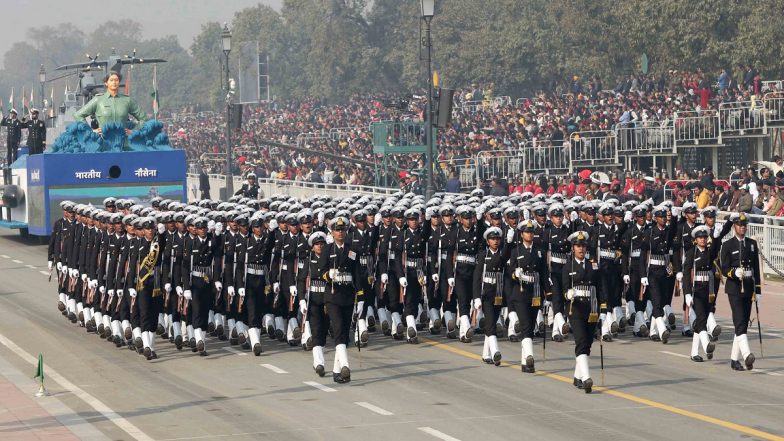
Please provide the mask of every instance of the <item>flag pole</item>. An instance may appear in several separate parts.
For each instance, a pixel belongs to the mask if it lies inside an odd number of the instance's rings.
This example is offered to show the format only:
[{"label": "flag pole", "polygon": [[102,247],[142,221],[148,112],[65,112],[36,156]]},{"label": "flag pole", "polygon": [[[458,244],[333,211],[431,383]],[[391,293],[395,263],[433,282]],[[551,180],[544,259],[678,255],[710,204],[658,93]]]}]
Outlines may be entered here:
[{"label": "flag pole", "polygon": [[34,395],[39,398],[41,397],[50,396],[44,385],[43,357],[39,352],[38,365],[36,373],[35,378],[40,378],[40,386],[38,392]]}]

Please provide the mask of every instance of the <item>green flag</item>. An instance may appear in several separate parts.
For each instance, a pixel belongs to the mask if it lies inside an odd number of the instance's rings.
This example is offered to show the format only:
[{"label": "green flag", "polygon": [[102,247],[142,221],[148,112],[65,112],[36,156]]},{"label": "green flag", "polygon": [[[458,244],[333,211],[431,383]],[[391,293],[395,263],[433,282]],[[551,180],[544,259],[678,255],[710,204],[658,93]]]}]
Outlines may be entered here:
[{"label": "green flag", "polygon": [[43,358],[42,354],[39,354],[38,364],[35,377],[33,378],[39,378],[40,376],[40,380],[43,384],[44,379],[43,362]]}]

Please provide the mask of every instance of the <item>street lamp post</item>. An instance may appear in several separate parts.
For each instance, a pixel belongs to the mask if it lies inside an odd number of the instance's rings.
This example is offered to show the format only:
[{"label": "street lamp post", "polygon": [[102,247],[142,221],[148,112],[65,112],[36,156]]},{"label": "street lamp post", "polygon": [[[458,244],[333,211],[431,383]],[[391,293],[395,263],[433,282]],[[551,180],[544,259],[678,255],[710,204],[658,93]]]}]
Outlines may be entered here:
[{"label": "street lamp post", "polygon": [[422,44],[427,47],[428,96],[425,115],[425,131],[427,148],[426,155],[426,185],[425,196],[428,201],[434,193],[433,169],[434,143],[432,128],[433,128],[432,114],[433,104],[433,90],[432,57],[431,29],[430,25],[434,14],[435,0],[421,0],[421,16],[425,23],[425,36]]},{"label": "street lamp post", "polygon": [[44,68],[43,64],[41,64],[39,72],[40,94],[41,111],[43,111],[44,103],[44,87],[46,80],[46,72]]},{"label": "street lamp post", "polygon": [[226,116],[226,139],[227,143],[226,152],[226,199],[230,198],[234,192],[233,186],[232,165],[232,158],[231,121],[231,113],[232,107],[229,74],[229,54],[231,51],[231,42],[232,36],[227,23],[225,23],[221,35],[222,47],[225,57],[225,61],[224,65],[225,73],[226,107],[227,111]]}]

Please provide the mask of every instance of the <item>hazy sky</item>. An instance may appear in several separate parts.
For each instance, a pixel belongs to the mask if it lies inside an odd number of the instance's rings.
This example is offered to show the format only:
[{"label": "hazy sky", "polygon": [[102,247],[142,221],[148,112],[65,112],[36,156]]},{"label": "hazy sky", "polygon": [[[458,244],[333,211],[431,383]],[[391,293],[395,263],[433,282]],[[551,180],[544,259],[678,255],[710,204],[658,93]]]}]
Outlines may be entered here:
[{"label": "hazy sky", "polygon": [[282,0],[127,0],[123,1],[109,0],[0,0],[3,36],[0,40],[0,59],[13,44],[24,39],[29,28],[71,22],[87,34],[95,29],[99,23],[113,19],[131,19],[141,23],[144,38],[155,38],[173,34],[177,35],[182,46],[188,50],[193,39],[199,32],[202,24],[208,21],[228,22],[236,11],[259,3],[268,4],[279,11]]}]

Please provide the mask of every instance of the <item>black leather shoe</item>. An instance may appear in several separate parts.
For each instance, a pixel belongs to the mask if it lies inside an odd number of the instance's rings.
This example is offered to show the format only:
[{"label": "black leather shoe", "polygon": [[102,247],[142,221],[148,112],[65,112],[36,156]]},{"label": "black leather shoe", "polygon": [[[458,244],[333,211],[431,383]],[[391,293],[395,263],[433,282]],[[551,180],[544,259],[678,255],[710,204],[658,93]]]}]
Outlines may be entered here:
[{"label": "black leather shoe", "polygon": [[344,381],[346,383],[350,382],[351,379],[349,367],[345,366],[341,368],[340,376]]},{"label": "black leather shoe", "polygon": [[182,336],[179,336],[179,335],[174,338],[174,343],[176,347],[178,350],[182,350],[183,344],[183,340]]},{"label": "black leather shoe", "polygon": [[381,324],[382,331],[383,335],[387,336],[391,335],[391,331],[389,322],[387,321],[383,321]]},{"label": "black leather shoe", "polygon": [[373,328],[371,332],[375,330],[376,322],[375,316],[369,316],[368,315],[367,320],[368,329],[371,330],[371,328]]},{"label": "black leather shoe", "polygon": [[502,356],[500,352],[495,352],[495,353],[493,356],[493,364],[496,366],[500,366],[501,364],[501,362]]},{"label": "black leather shoe", "polygon": [[142,339],[139,337],[138,337],[134,339],[134,344],[137,350],[141,353],[141,352],[143,349],[144,348]]},{"label": "black leather shoe", "polygon": [[315,367],[314,366],[314,370],[320,378],[325,376],[325,370],[323,365],[319,365]]},{"label": "black leather shoe", "polygon": [[[573,386],[579,389],[582,389],[582,381],[579,379],[575,378],[573,378]],[[525,366],[522,367],[525,368]]]},{"label": "black leather shoe", "polygon": [[152,359],[152,352],[150,348],[149,347],[145,347],[143,350],[143,354],[146,358],[148,361]]},{"label": "black leather shoe", "polygon": [[441,329],[443,325],[442,321],[439,317],[438,319],[435,319],[433,324],[433,328],[436,332],[434,333],[440,333]]},{"label": "black leather shoe", "polygon": [[590,377],[582,382],[582,389],[586,392],[584,393],[588,394],[592,392],[593,381]]},{"label": "black leather shoe", "polygon": [[198,341],[196,344],[196,350],[199,352],[204,352],[205,346],[204,341]]},{"label": "black leather shoe", "polygon": [[244,345],[246,342],[246,337],[244,333],[238,333],[238,339],[237,337],[238,342],[240,345]]},{"label": "black leather shoe", "polygon": [[651,341],[656,342],[660,342],[661,340],[661,339],[657,332],[656,334],[651,334],[649,337]]},{"label": "black leather shoe", "polygon": [[715,343],[711,342],[710,341],[706,348],[706,355],[708,360],[712,360],[713,358],[714,353],[715,349]]},{"label": "black leather shoe", "polygon": [[484,358],[482,359],[485,364],[493,364],[493,360],[489,358]]},{"label": "black leather shoe", "polygon": [[[256,343],[253,348],[253,351],[255,356],[259,356],[262,352],[262,348],[261,343]],[[322,368],[323,370],[323,365]]]},{"label": "black leather shoe", "polygon": [[202,357],[204,357],[208,356],[208,354],[206,350],[202,350],[204,351],[200,351],[199,355]]},{"label": "black leather shoe", "polygon": [[246,341],[246,342],[241,345],[241,348],[244,350],[251,350],[250,343]]},{"label": "black leather shoe", "polygon": [[617,334],[619,331],[619,326],[617,322],[612,322],[610,328],[612,334]]},{"label": "black leather shoe", "polygon": [[670,336],[670,332],[669,330],[665,330],[662,334],[661,337],[661,341],[663,344],[667,344],[669,340]]},{"label": "black leather shoe", "polygon": [[697,362],[702,362],[704,361],[702,357],[699,355],[695,355],[697,356],[692,356],[690,357],[692,361]]},{"label": "black leather shoe", "polygon": [[58,310],[62,312],[64,312],[66,310],[66,306],[63,302],[59,301],[58,302]]},{"label": "black leather shoe", "polygon": [[525,364],[525,368],[524,372],[531,373],[535,372],[535,369],[534,360],[533,356],[530,355],[526,357]]},{"label": "black leather shoe", "polygon": [[476,333],[476,329],[472,327],[468,327],[470,328],[466,331],[465,337],[468,342],[470,342],[475,334]]},{"label": "black leather shoe", "polygon": [[510,342],[516,343],[521,341],[520,337],[516,334],[510,334],[508,338]]},{"label": "black leather shoe", "polygon": [[564,341],[564,339],[562,335],[558,334],[554,334],[552,337],[552,340],[559,343]]},{"label": "black leather shoe", "polygon": [[753,365],[755,361],[755,355],[751,352],[746,358],[744,362],[745,366],[747,370],[751,370],[753,369]]},{"label": "black leather shoe", "polygon": [[606,335],[602,335],[602,340],[605,342],[612,342],[613,340],[612,335],[608,334],[604,334]]},{"label": "black leather shoe", "polygon": [[333,380],[335,383],[342,384],[347,382],[341,377],[340,373],[333,373]]},{"label": "black leather shoe", "polygon": [[151,358],[154,359],[158,359],[158,356],[156,352],[154,351],[152,351],[151,354]]},{"label": "black leather shoe", "polygon": [[238,339],[233,337],[229,339],[230,343],[231,346],[235,346],[239,344]]},{"label": "black leather shoe", "polygon": [[72,323],[76,323],[77,321],[77,317],[75,313],[71,312],[69,312],[67,317]]},{"label": "black leather shoe", "polygon": [[215,332],[215,326],[214,322],[209,322],[207,328],[207,332],[211,334]]},{"label": "black leather shoe", "polygon": [[163,325],[159,324],[158,325],[156,330],[156,334],[159,335],[163,335],[165,331]]},{"label": "black leather shoe", "polygon": [[189,346],[191,349],[193,353],[198,352],[196,345],[196,340],[194,339],[190,339],[189,342]]},{"label": "black leather shoe", "polygon": [[670,313],[667,317],[668,325],[673,328],[675,327],[676,318],[674,313]]},{"label": "black leather shoe", "polygon": [[412,327],[409,327],[407,330],[407,336],[409,340],[415,338],[417,334],[417,330]]},{"label": "black leather shoe", "polygon": [[720,325],[716,325],[710,335],[713,339],[718,339],[719,335],[721,334],[722,330]]},{"label": "black leather shoe", "polygon": [[690,329],[688,330],[683,330],[682,332],[682,336],[688,337],[691,338],[694,336],[694,332]]},{"label": "black leather shoe", "polygon": [[739,361],[733,360],[731,360],[731,368],[736,371],[743,371],[745,370]]},{"label": "black leather shoe", "polygon": [[396,331],[395,333],[402,336],[404,334],[405,330],[405,326],[401,323],[399,323],[396,327]]},{"label": "black leather shoe", "polygon": [[130,327],[124,329],[124,336],[126,340],[130,340],[132,337],[132,331]]}]

